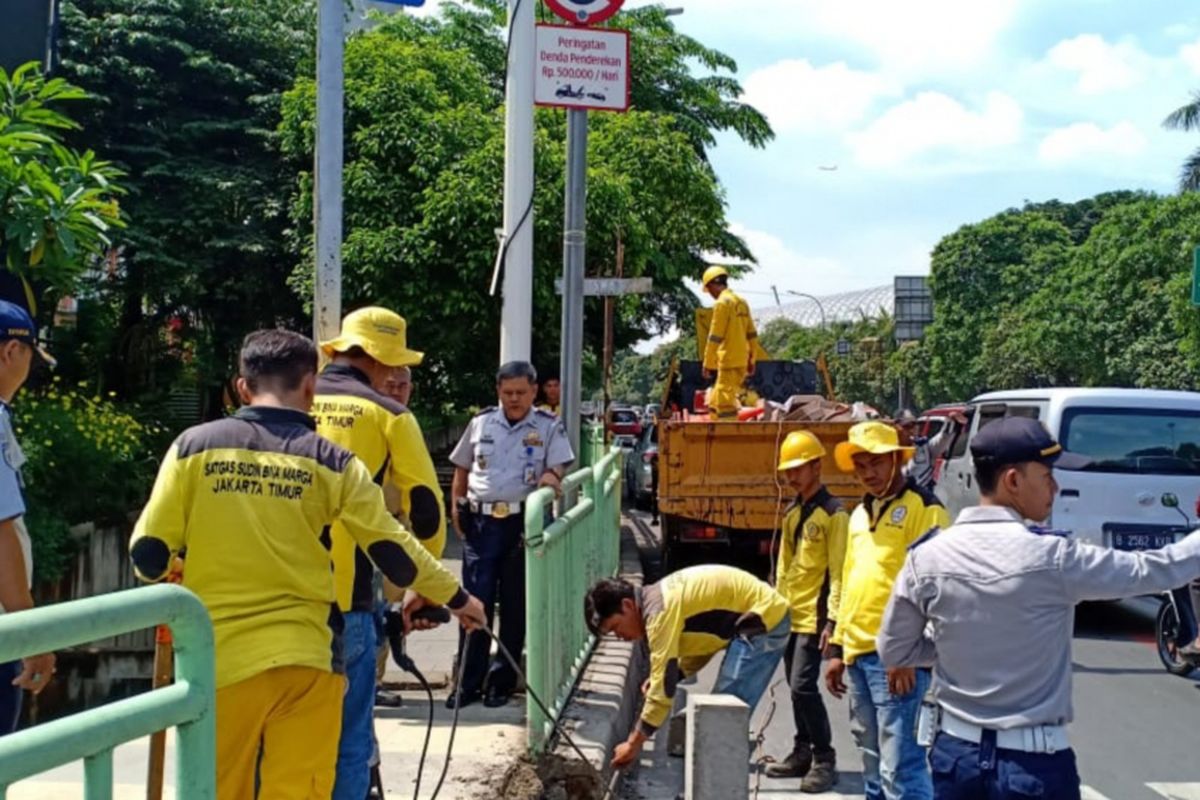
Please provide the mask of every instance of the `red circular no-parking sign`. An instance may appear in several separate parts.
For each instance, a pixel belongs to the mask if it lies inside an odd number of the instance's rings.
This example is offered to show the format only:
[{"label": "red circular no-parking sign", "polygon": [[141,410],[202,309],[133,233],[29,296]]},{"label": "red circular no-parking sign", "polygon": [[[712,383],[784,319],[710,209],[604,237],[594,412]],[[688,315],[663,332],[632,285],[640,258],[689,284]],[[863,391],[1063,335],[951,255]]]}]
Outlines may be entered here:
[{"label": "red circular no-parking sign", "polygon": [[592,25],[605,21],[617,13],[623,4],[624,0],[545,0],[546,4],[556,15],[576,25]]}]

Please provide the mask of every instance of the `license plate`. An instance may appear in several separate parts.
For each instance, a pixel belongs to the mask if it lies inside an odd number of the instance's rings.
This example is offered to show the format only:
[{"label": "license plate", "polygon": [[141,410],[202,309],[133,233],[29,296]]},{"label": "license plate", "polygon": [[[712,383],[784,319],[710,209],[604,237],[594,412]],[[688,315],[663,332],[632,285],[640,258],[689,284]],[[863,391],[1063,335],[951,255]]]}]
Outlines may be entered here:
[{"label": "license plate", "polygon": [[1123,532],[1117,531],[1112,534],[1113,548],[1130,551],[1156,549],[1169,545],[1175,541],[1175,535],[1170,532]]}]

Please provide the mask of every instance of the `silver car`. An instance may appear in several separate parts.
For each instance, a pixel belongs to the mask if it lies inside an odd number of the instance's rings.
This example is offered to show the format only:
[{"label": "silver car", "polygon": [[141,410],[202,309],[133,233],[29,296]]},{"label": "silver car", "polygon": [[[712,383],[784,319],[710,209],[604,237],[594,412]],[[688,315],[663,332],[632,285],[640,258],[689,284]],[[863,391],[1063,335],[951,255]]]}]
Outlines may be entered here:
[{"label": "silver car", "polygon": [[649,509],[652,505],[657,487],[657,425],[651,424],[646,427],[633,448],[625,457],[625,487],[626,495],[638,509]]}]

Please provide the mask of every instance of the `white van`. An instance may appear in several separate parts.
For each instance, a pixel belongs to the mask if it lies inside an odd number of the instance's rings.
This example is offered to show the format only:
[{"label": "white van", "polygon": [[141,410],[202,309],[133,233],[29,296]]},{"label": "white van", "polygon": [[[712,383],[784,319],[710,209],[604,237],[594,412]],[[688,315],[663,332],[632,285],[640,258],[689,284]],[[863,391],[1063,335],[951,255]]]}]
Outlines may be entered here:
[{"label": "white van", "polygon": [[[1040,420],[1066,449],[1090,457],[1095,463],[1085,471],[1054,470],[1060,490],[1047,525],[1071,532],[1083,541],[1129,550],[1157,548],[1169,543],[1196,523],[1196,504],[1200,493],[1200,393],[1130,389],[1095,389],[1057,388],[1006,391],[983,394],[970,402],[970,427],[952,443],[936,491],[953,518],[963,508],[979,503],[969,448],[970,439],[989,423],[1007,416],[1022,416]],[[1179,509],[1163,504],[1164,497],[1177,499]]]}]

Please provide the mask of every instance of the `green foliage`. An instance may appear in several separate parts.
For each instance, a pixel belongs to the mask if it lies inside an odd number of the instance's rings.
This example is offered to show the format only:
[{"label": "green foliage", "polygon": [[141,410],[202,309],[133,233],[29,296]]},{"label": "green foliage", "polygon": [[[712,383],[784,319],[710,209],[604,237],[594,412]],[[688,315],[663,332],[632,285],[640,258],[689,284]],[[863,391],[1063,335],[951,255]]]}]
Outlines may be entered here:
[{"label": "green foliage", "polygon": [[115,198],[125,191],[117,182],[123,173],[88,150],[80,152],[64,145],[63,134],[81,127],[57,108],[66,101],[83,101],[87,93],[59,78],[47,80],[38,72],[38,65],[31,61],[9,74],[0,68],[0,246],[8,268],[32,284],[47,287],[55,294],[73,291],[82,272],[112,244],[108,232],[123,225]]},{"label": "green foliage", "polygon": [[155,476],[155,457],[164,445],[164,428],[148,420],[143,409],[121,409],[111,399],[89,393],[83,385],[68,389],[58,377],[42,391],[23,394],[13,406],[15,430],[28,460],[23,470],[28,515],[27,526],[33,541],[39,580],[55,580],[68,563],[73,544],[67,532],[68,526],[92,521],[99,525],[126,523],[130,511],[139,508]]},{"label": "green foliage", "polygon": [[611,395],[614,400],[636,404],[661,403],[666,379],[673,359],[686,360],[695,360],[697,356],[695,337],[690,335],[661,344],[651,354],[639,354],[627,349],[614,355],[612,388]]},{"label": "green foliage", "polygon": [[315,13],[311,0],[136,0],[63,0],[60,48],[63,74],[95,98],[86,103],[81,137],[112,157],[128,174],[129,195],[122,205],[130,223],[123,237],[121,255],[82,300],[81,314],[111,320],[119,335],[99,349],[102,383],[128,396],[160,393],[180,379],[200,386],[209,413],[219,413],[222,386],[233,373],[241,337],[251,329],[279,324],[306,328],[299,301],[283,288],[292,260],[286,253],[287,199],[296,182],[277,152],[280,95],[312,53]]},{"label": "green foliage", "polygon": [[[380,302],[406,315],[412,340],[428,354],[422,369],[422,396],[438,404],[469,406],[491,390],[491,354],[498,350],[500,300],[487,295],[497,248],[494,230],[501,225],[504,163],[502,3],[479,0],[473,9],[451,7],[437,20],[418,20],[398,14],[348,41],[346,59],[345,308]],[[590,119],[588,275],[613,274],[619,240],[624,249],[623,275],[653,277],[656,294],[617,300],[615,338],[618,350],[690,316],[697,302],[683,282],[703,270],[702,252],[726,252],[735,260],[752,260],[744,243],[727,233],[724,193],[704,153],[714,131],[732,130],[757,145],[771,135],[762,116],[735,101],[741,90],[731,80],[687,77],[689,58],[725,71],[733,63],[674,32],[661,10],[627,14],[643,83],[635,93],[636,110],[626,114],[593,114]],[[543,108],[536,113],[534,264],[534,359],[541,367],[558,364],[560,310],[552,284],[560,265],[566,115]],[[315,89],[312,79],[301,76],[283,103],[282,145],[303,177],[291,201],[299,258],[291,282],[302,297],[311,295],[311,162]],[[601,302],[588,300],[586,343],[602,342]]]},{"label": "green foliage", "polygon": [[1008,212],[962,229],[939,243],[932,264],[936,320],[919,350],[929,373],[914,378],[922,395],[935,401],[967,399],[980,391],[1039,386],[1130,386],[1152,388],[1200,388],[1200,313],[1190,305],[1191,253],[1200,238],[1200,198],[1192,194],[1166,198],[1122,191],[1071,204],[1043,203]]},{"label": "green foliage", "polygon": [[[1200,129],[1200,92],[1193,92],[1191,100],[1168,115],[1162,123],[1165,128],[1190,132]],[[1200,190],[1200,149],[1196,149],[1186,158],[1180,169],[1179,188],[1181,192],[1190,192]]]}]

